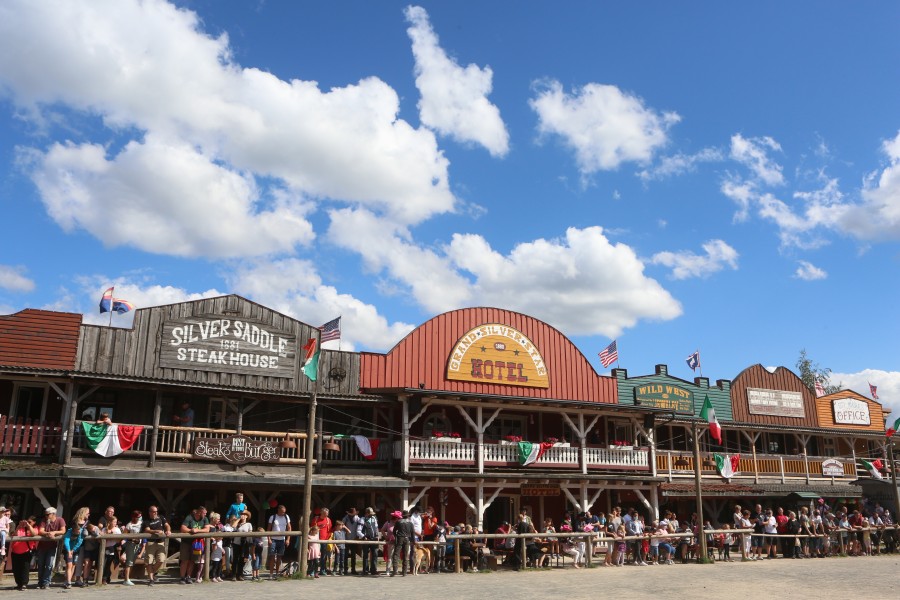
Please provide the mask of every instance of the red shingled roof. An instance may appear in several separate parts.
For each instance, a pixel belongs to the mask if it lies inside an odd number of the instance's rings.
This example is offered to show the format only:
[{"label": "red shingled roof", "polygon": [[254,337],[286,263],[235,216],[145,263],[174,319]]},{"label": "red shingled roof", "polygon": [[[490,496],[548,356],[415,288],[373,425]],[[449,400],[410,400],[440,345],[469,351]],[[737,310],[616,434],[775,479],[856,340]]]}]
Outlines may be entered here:
[{"label": "red shingled roof", "polygon": [[34,309],[26,309],[14,314],[0,317],[0,366],[7,366],[59,370],[72,370],[74,366],[82,318],[81,314],[59,312]]}]

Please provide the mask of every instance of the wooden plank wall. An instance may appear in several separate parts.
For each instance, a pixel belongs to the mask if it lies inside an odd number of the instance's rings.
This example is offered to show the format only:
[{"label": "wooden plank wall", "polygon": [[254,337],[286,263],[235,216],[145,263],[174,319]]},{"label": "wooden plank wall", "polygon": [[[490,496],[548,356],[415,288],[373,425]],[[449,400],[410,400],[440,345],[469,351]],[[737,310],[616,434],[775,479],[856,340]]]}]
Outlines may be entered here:
[{"label": "wooden plank wall", "polygon": [[[302,373],[300,366],[305,358],[301,346],[317,334],[315,328],[239,296],[231,295],[189,302],[136,310],[132,329],[127,329],[88,325],[82,325],[76,360],[76,370],[81,372],[169,381],[195,385],[209,385],[285,393],[311,394],[310,380]],[[283,378],[221,372],[168,368],[158,366],[158,351],[164,320],[209,315],[260,320],[272,327],[295,335],[298,347],[295,351],[295,378]],[[322,350],[320,371],[332,394],[355,395],[359,390],[359,357],[357,353]],[[347,373],[343,380],[327,377],[333,367],[339,367]]]},{"label": "wooden plank wall", "polygon": [[34,309],[26,309],[14,314],[0,317],[0,365],[59,370],[71,370],[74,366],[82,315]]},{"label": "wooden plank wall", "polygon": [[[413,331],[385,355],[361,353],[360,385],[363,390],[372,390],[422,387],[426,389],[473,394],[572,400],[614,404],[617,400],[616,384],[613,378],[599,376],[584,355],[560,332],[546,323],[532,317],[503,309],[482,307],[456,310],[439,315],[426,322]],[[498,323],[517,329],[531,340],[541,353],[548,370],[550,387],[546,389],[487,383],[447,380],[446,375],[448,360],[455,345],[464,334],[475,327],[491,323]]]},{"label": "wooden plank wall", "polygon": [[[841,391],[816,399],[816,408],[820,425],[828,428],[854,430],[865,430],[882,433],[885,429],[885,415],[882,405],[876,401],[868,398],[852,390],[841,390]],[[834,418],[832,400],[848,398],[865,402],[869,407],[870,425],[858,425],[836,424]]]},{"label": "wooden plank wall", "polygon": [[[768,425],[810,427],[820,427],[814,394],[795,373],[784,367],[778,367],[773,374],[761,365],[757,364],[744,370],[731,383],[733,414],[734,420],[738,422]],[[803,395],[805,418],[751,414],[749,410],[747,388],[753,388],[799,392]]]}]

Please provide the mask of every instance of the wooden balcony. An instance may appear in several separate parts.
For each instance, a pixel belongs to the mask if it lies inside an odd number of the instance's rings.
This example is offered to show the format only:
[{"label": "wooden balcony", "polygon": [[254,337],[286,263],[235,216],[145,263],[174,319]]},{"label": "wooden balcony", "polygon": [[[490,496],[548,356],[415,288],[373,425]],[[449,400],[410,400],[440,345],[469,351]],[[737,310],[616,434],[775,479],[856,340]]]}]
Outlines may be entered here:
[{"label": "wooden balcony", "polygon": [[[410,468],[447,468],[478,469],[478,443],[465,441],[456,442],[428,440],[410,440],[408,444]],[[617,449],[589,446],[584,449],[584,463],[588,471],[616,471],[645,472],[650,470],[648,449]],[[556,446],[547,449],[529,469],[560,470],[582,470],[581,448],[577,446]],[[484,468],[520,468],[518,446],[514,444],[498,443],[484,443],[483,448]],[[402,459],[403,447],[402,441],[394,444],[394,457]]]},{"label": "wooden balcony", "polygon": [[59,423],[44,422],[24,418],[11,419],[5,415],[0,415],[0,456],[9,457],[57,457],[59,450],[59,445],[61,438],[61,427]]},{"label": "wooden balcony", "polygon": [[[829,481],[833,478],[842,481],[871,478],[871,474],[861,465],[857,466],[853,457],[788,456],[759,454],[756,458],[742,455],[739,462],[739,468],[734,479],[750,478],[755,479],[779,480],[783,483],[791,481],[804,480]],[[665,451],[658,451],[656,457],[658,475],[666,477],[670,480],[695,476],[693,453]],[[822,462],[829,459],[835,459],[843,465],[843,475],[834,476],[823,474]],[[701,465],[701,474],[705,477],[719,477],[716,467],[709,464]],[[702,453],[701,462],[712,461],[712,454]],[[681,466],[675,463],[681,461]]]}]

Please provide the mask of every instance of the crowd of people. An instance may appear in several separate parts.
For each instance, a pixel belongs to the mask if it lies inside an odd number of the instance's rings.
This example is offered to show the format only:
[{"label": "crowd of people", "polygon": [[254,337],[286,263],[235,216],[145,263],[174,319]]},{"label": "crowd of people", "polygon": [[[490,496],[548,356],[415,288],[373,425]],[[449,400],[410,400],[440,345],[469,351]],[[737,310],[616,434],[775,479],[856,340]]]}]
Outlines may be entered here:
[{"label": "crowd of people", "polygon": [[[380,523],[373,508],[349,508],[341,518],[332,519],[328,507],[317,510],[310,520],[307,577],[401,575],[420,572],[477,571],[492,554],[516,571],[523,567],[545,568],[568,556],[576,569],[595,556],[601,566],[666,565],[700,559],[701,535],[706,540],[707,558],[726,561],[783,558],[821,558],[832,555],[866,556],[900,551],[900,538],[891,512],[877,503],[860,502],[855,506],[839,505],[833,509],[823,499],[795,510],[735,506],[731,522],[700,524],[696,514],[681,521],[671,510],[648,523],[639,510],[615,507],[608,513],[565,513],[558,526],[549,517],[538,527],[524,509],[514,524],[503,522],[488,540],[470,524],[441,521],[432,507],[391,512],[384,523]],[[95,522],[86,506],[75,511],[68,524],[53,506],[46,509],[43,517],[14,518],[11,509],[0,506],[0,564],[9,557],[17,589],[26,590],[32,570],[36,573],[38,589],[48,589],[57,565],[65,588],[88,585],[99,577],[105,584],[121,580],[124,586],[134,585],[135,564],[143,565],[145,585],[154,585],[176,542],[179,554],[178,583],[187,584],[202,582],[208,555],[210,582],[260,580],[264,554],[269,579],[294,573],[282,563],[295,564],[300,537],[287,535],[293,524],[284,505],[275,505],[254,531],[253,516],[239,492],[223,516],[202,506],[193,509],[175,528],[156,506],[149,506],[146,515],[139,509],[120,519],[111,505]],[[139,539],[101,539],[120,534],[141,534]],[[182,535],[171,545],[166,543],[173,531]],[[39,537],[40,541],[8,541],[12,538]],[[222,532],[234,535],[193,537]],[[95,573],[102,561],[102,573]]]}]

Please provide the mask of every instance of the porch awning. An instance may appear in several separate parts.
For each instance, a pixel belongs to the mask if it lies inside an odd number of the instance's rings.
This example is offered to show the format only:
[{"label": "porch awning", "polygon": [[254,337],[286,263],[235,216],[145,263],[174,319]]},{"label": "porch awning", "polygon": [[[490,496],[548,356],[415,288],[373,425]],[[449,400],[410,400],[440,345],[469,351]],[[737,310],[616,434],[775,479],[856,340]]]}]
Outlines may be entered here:
[{"label": "porch awning", "polygon": [[[857,498],[862,497],[862,487],[853,483],[845,483],[810,485],[802,483],[794,484],[754,484],[734,482],[730,483],[704,483],[700,486],[704,497],[732,497],[736,498],[757,496],[762,497],[782,497],[792,495],[805,499],[832,498],[836,497],[845,498]],[[660,485],[661,495],[669,497],[696,497],[696,489],[694,483],[664,483]]]}]

